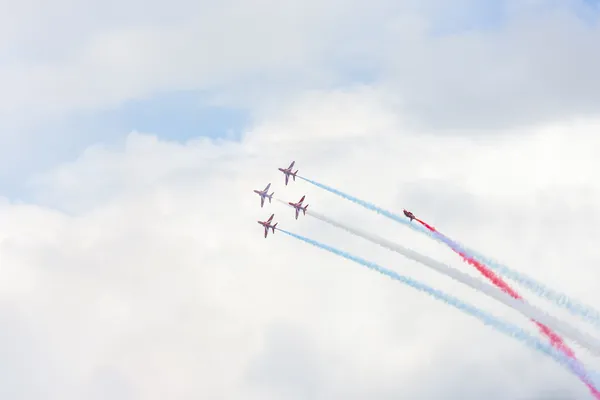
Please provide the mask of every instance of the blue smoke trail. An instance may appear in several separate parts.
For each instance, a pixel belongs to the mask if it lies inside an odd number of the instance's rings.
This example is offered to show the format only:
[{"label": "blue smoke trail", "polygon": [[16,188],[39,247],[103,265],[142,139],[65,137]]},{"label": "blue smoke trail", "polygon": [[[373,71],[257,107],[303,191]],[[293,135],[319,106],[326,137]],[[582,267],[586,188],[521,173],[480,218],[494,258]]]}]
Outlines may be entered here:
[{"label": "blue smoke trail", "polygon": [[486,265],[491,269],[512,280],[541,297],[559,306],[564,308],[574,315],[580,316],[587,321],[595,325],[596,328],[600,328],[600,312],[593,308],[548,287],[530,277],[525,274],[517,272],[501,264],[494,260],[488,258],[471,249],[465,248],[460,245],[455,243],[455,248],[460,250]]},{"label": "blue smoke trail", "polygon": [[[375,271],[387,276],[392,279],[399,281],[415,289],[426,293],[439,300],[460,310],[469,315],[478,319],[486,325],[490,326],[501,332],[518,340],[533,349],[544,353],[569,370],[587,384],[595,387],[595,385],[579,362],[569,358],[549,345],[545,344],[518,327],[503,321],[498,318],[441,291],[430,287],[420,282],[404,276],[373,263],[314,240],[278,228],[279,231],[297,239],[355,262]],[[597,378],[599,376],[595,371],[591,375]]]},{"label": "blue smoke trail", "polygon": [[463,245],[451,239],[439,232],[432,233],[441,241],[457,252],[464,254],[484,264],[492,270],[526,288],[535,294],[557,305],[566,309],[572,314],[576,315],[593,324],[596,328],[600,328],[600,313],[592,307],[583,304],[536,281],[525,274],[517,272]]},{"label": "blue smoke trail", "polygon": [[437,241],[447,245],[468,255],[485,264],[491,269],[496,272],[524,287],[540,297],[568,310],[572,314],[581,317],[591,323],[600,329],[600,313],[592,307],[585,305],[578,301],[564,294],[549,288],[543,284],[528,276],[503,265],[457,243],[444,236],[436,235],[420,225],[413,224],[404,217],[383,209],[373,204],[349,195],[329,186],[320,183],[301,176],[296,177],[364,207],[379,214],[389,218],[406,226],[413,230],[426,235]]},{"label": "blue smoke trail", "polygon": [[396,214],[381,208],[371,203],[357,198],[331,187],[309,179],[298,175],[297,177],[309,183],[355,203],[404,225],[414,230],[427,235],[435,239],[436,239],[430,231],[420,225],[414,224],[408,221],[406,217],[402,216]]}]

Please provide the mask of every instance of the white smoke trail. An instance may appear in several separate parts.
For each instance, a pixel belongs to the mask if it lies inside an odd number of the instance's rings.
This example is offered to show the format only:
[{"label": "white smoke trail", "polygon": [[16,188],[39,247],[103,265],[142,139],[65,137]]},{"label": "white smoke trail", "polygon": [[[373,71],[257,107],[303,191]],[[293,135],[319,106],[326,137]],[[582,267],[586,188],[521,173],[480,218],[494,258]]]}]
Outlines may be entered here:
[{"label": "white smoke trail", "polygon": [[[575,341],[595,354],[600,356],[600,342],[595,338],[587,334],[527,303],[523,300],[516,299],[498,289],[429,257],[378,236],[347,225],[334,220],[312,210],[307,210],[306,214],[341,229],[393,251],[422,264],[455,280],[481,292],[514,309],[529,318],[539,322]],[[287,202],[277,199],[281,203],[291,207]]]},{"label": "white smoke trail", "polygon": [[478,319],[485,324],[522,342],[532,348],[548,355],[575,374],[587,386],[594,398],[600,399],[600,393],[596,388],[594,378],[598,377],[595,371],[591,374],[583,368],[580,362],[563,354],[556,349],[542,342],[515,325],[505,322],[486,312],[445,293],[371,262],[314,240],[277,228],[280,232],[357,263],[407,285],[417,290],[425,293]]},{"label": "white smoke trail", "polygon": [[412,230],[428,236],[435,240],[448,245],[455,250],[460,250],[464,253],[485,264],[491,269],[509,279],[526,288],[536,295],[557,305],[564,308],[571,313],[593,323],[595,327],[600,327],[600,312],[593,307],[586,305],[579,301],[565,294],[550,288],[544,284],[525,274],[512,269],[474,251],[455,241],[448,242],[441,236],[437,235],[420,225],[410,223],[407,218],[403,217],[392,212],[381,208],[369,202],[357,198],[334,188],[298,175],[298,178],[318,187],[377,213],[404,225]]}]

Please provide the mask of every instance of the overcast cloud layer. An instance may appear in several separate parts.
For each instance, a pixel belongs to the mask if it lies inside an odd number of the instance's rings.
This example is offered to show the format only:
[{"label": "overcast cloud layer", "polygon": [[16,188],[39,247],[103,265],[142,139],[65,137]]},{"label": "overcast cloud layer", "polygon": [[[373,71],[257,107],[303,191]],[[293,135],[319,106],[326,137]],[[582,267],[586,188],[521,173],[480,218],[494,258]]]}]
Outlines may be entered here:
[{"label": "overcast cloud layer", "polygon": [[[434,129],[440,133],[467,133],[477,135],[576,116],[592,116],[600,106],[597,72],[600,68],[598,9],[592,2],[580,0],[496,0],[478,1],[402,0],[348,1],[330,0],[250,1],[231,0],[218,2],[179,0],[167,3],[154,1],[103,2],[62,0],[51,2],[6,0],[0,3],[0,167],[3,172],[16,165],[21,170],[34,174],[65,157],[71,158],[87,144],[116,138],[120,133],[98,131],[92,117],[88,125],[71,127],[68,122],[118,109],[131,101],[153,98],[188,90],[201,96],[200,104],[242,108],[255,118],[277,115],[279,106],[291,102],[305,90],[327,90],[364,82],[388,93],[390,105],[417,129]],[[12,181],[6,173],[0,172],[0,182]]]},{"label": "overcast cloud layer", "polygon": [[[266,241],[258,223],[274,212],[279,226],[352,252],[455,295],[535,333],[535,326],[512,310],[401,257],[307,217],[294,220],[293,211],[275,203],[262,209],[253,191],[272,181],[276,197],[295,201],[305,194],[312,209],[382,235],[473,274],[448,250],[396,224],[298,180],[286,188],[277,169],[296,159],[299,173],[399,212],[405,207],[462,242],[583,301],[600,306],[597,242],[600,218],[599,147],[599,33],[592,10],[574,1],[489,2],[489,10],[469,1],[378,1],[227,2],[101,3],[62,1],[54,2],[0,2],[0,115],[6,128],[0,134],[2,165],[35,147],[47,119],[68,119],[82,110],[100,112],[129,100],[180,90],[205,90],[212,104],[246,107],[253,119],[237,140],[197,138],[183,143],[164,139],[170,132],[123,132],[123,142],[94,138],[80,155],[26,178],[29,202],[0,193],[0,393],[2,399],[233,399],[369,399],[560,400],[589,398],[586,387],[554,362],[449,307],[375,273],[275,232]],[[70,146],[80,132],[61,132],[53,139],[56,149]],[[574,344],[575,351],[592,368],[600,369],[599,361]],[[130,16],[115,19],[111,6]],[[523,292],[536,306],[546,304]],[[551,313],[573,321],[557,309]]]},{"label": "overcast cloud layer", "polygon": [[[338,82],[342,73],[368,74],[398,95],[404,106],[427,124],[443,117],[442,125],[472,125],[475,120],[484,127],[504,121],[536,120],[542,117],[595,111],[599,101],[596,75],[600,57],[595,49],[600,35],[593,7],[583,8],[581,1],[489,1],[484,3],[465,0],[450,3],[438,0],[370,1],[309,0],[280,2],[231,0],[218,3],[178,0],[170,3],[129,1],[118,3],[121,18],[113,17],[117,2],[61,1],[51,3],[28,1],[3,4],[0,73],[3,89],[0,101],[1,114],[29,118],[50,113],[66,113],[81,109],[115,106],[126,100],[163,91],[232,89],[254,82],[256,90],[302,89],[302,85],[321,86]],[[247,102],[268,102],[268,98],[251,98]]]}]

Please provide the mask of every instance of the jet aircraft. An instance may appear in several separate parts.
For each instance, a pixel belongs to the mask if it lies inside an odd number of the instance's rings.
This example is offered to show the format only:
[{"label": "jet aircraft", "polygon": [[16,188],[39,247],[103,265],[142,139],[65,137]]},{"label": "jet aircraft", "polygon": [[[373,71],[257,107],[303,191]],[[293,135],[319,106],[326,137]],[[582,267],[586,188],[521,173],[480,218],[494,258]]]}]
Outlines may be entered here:
[{"label": "jet aircraft", "polygon": [[271,223],[273,219],[274,215],[273,213],[269,218],[268,220],[264,221],[256,221],[263,226],[265,230],[264,232],[264,236],[265,238],[267,237],[269,228],[271,228],[273,233],[274,234],[277,224],[276,222],[273,226]]},{"label": "jet aircraft", "polygon": [[271,183],[269,183],[265,188],[265,189],[261,191],[259,190],[254,190],[254,192],[258,194],[261,198],[261,208],[263,207],[265,198],[267,198],[269,199],[269,203],[271,203],[272,197],[274,193],[268,194],[268,191],[271,185]]},{"label": "jet aircraft", "polygon": [[292,169],[295,163],[295,161],[292,161],[289,167],[284,169],[285,168],[278,168],[278,170],[284,173],[285,177],[285,185],[287,186],[289,179],[289,178],[291,175],[293,179],[295,182],[296,175],[298,171],[292,172]]},{"label": "jet aircraft", "polygon": [[304,215],[306,215],[306,210],[308,206],[308,204],[303,207],[302,204],[305,198],[305,194],[297,203],[289,202],[288,204],[295,208],[295,219],[298,219],[299,214],[300,210],[302,210]]}]

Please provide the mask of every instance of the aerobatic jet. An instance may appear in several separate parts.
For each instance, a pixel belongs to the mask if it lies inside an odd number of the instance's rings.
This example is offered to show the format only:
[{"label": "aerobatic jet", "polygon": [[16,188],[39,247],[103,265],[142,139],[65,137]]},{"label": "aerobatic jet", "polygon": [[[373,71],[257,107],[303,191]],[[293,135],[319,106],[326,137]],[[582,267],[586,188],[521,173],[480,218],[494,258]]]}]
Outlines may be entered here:
[{"label": "aerobatic jet", "polygon": [[271,185],[271,183],[269,183],[265,188],[265,189],[261,191],[259,190],[254,190],[254,192],[258,194],[261,198],[261,208],[263,207],[265,198],[267,198],[269,199],[269,203],[271,203],[272,197],[274,193],[268,194],[268,191]]},{"label": "aerobatic jet", "polygon": [[404,209],[403,211],[405,216],[409,218],[410,218],[411,221],[416,218],[413,213]]},{"label": "aerobatic jet", "polygon": [[285,169],[281,168],[279,168],[277,169],[285,174],[285,185],[287,186],[290,175],[291,176],[295,182],[296,175],[298,171],[292,172],[292,169],[295,163],[295,161],[292,161],[289,167]]},{"label": "aerobatic jet", "polygon": [[263,226],[265,230],[264,235],[265,239],[267,237],[269,228],[271,228],[273,233],[274,234],[277,224],[276,222],[273,226],[271,223],[273,219],[274,215],[275,214],[272,214],[267,221],[256,221]]},{"label": "aerobatic jet", "polygon": [[304,215],[306,215],[306,210],[308,206],[308,204],[303,207],[302,208],[302,204],[305,198],[305,196],[301,196],[303,197],[296,203],[289,202],[288,204],[295,208],[295,219],[298,219],[299,214],[300,210],[302,210]]}]

